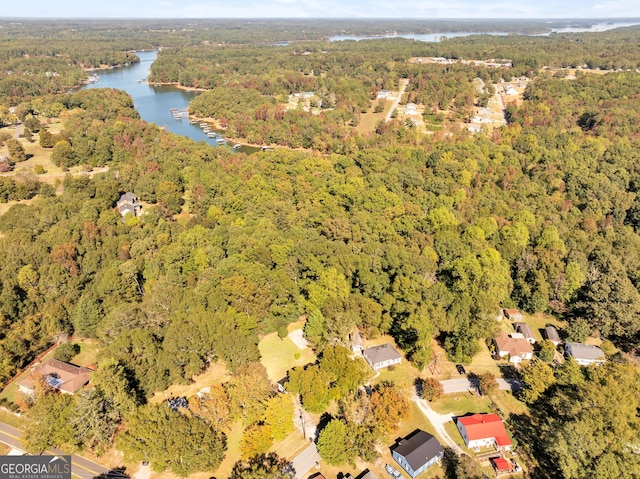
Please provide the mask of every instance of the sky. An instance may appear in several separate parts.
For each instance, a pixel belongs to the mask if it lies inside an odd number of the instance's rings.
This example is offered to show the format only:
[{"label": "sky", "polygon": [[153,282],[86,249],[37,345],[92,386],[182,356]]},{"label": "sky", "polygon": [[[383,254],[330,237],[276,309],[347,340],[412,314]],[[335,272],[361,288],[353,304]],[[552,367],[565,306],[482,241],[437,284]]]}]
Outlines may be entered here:
[{"label": "sky", "polygon": [[104,0],[30,0],[24,3],[13,0],[4,0],[0,10],[0,17],[111,18],[387,18],[434,19],[449,18],[640,18],[640,1],[635,0],[414,0]]}]

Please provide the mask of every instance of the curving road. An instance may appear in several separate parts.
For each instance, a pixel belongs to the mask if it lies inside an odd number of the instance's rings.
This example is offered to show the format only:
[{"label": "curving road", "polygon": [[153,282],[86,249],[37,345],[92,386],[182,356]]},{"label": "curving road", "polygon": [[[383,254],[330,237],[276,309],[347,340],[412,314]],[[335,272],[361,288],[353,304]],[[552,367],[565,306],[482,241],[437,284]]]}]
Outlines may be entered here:
[{"label": "curving road", "polygon": [[[83,479],[92,479],[99,476],[115,478],[116,477],[126,477],[121,474],[116,473],[94,462],[80,456],[75,455],[71,455],[72,465],[72,474]],[[22,431],[6,424],[0,422],[0,441],[14,448],[22,451],[23,447],[21,443]],[[68,455],[65,452],[55,448],[44,452],[45,454],[58,455]]]}]

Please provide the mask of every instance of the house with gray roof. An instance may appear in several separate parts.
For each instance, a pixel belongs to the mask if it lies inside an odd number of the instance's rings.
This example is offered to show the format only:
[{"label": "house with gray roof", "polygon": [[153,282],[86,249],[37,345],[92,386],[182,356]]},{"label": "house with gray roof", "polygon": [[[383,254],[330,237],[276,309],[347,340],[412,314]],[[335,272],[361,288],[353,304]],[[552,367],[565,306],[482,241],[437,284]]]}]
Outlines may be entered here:
[{"label": "house with gray roof", "polygon": [[139,216],[142,210],[142,206],[139,202],[135,194],[128,192],[122,194],[117,203],[117,208],[120,214],[124,218],[128,214],[135,216]]},{"label": "house with gray roof", "polygon": [[414,478],[437,462],[443,457],[444,451],[443,447],[434,436],[424,431],[418,429],[402,440],[391,448],[392,455],[394,459],[407,473],[412,478]]},{"label": "house with gray roof", "polygon": [[562,341],[559,334],[557,330],[554,326],[550,325],[545,327],[545,334],[546,338],[550,341],[556,346],[558,346]]},{"label": "house with gray roof", "polygon": [[567,357],[573,357],[578,364],[583,365],[587,365],[596,364],[601,365],[605,363],[606,359],[604,352],[597,346],[574,342],[567,342],[565,345],[565,353]]},{"label": "house with gray roof", "polygon": [[531,344],[535,344],[536,340],[533,329],[525,322],[516,322],[514,325],[515,331],[523,335],[526,340]]},{"label": "house with gray roof", "polygon": [[375,371],[400,363],[402,356],[391,343],[386,343],[381,345],[368,348],[363,351],[363,357],[372,368]]}]

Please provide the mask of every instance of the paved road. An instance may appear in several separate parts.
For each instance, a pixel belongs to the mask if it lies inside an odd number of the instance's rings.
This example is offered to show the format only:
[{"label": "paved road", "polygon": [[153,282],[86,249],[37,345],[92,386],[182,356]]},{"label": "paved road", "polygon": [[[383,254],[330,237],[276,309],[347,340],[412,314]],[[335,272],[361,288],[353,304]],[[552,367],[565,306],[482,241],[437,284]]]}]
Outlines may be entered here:
[{"label": "paved road", "polygon": [[[471,390],[475,391],[478,385],[477,380],[471,380],[467,378],[462,378],[460,379],[456,379],[440,381],[440,383],[443,387],[444,394],[467,392]],[[522,384],[519,380],[511,379],[497,378],[498,386],[500,390],[506,390],[517,391],[522,388]]]},{"label": "paved road", "polygon": [[316,463],[320,461],[320,457],[317,450],[316,445],[312,443],[303,451],[293,459],[292,464],[295,470],[295,475],[296,479],[301,479],[306,476],[309,470],[315,467]]},{"label": "paved road", "polygon": [[[118,475],[113,473],[110,474],[110,470],[94,462],[82,457],[76,455],[72,455],[72,473],[82,479],[92,479],[101,475],[109,475],[109,477],[118,477]],[[20,440],[22,433],[20,430],[0,422],[0,441],[8,445],[17,449],[24,450]],[[66,455],[66,453],[58,449],[55,448],[45,451],[46,454],[57,455]]]}]

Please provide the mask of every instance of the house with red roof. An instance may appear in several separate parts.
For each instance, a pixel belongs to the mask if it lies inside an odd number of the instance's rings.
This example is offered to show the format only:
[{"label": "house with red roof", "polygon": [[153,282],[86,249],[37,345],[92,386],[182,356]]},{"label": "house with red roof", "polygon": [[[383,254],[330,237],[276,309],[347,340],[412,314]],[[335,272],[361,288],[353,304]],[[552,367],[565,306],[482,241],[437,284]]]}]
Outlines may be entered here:
[{"label": "house with red roof", "polygon": [[508,460],[502,457],[495,458],[491,458],[490,461],[497,475],[510,473],[515,470],[513,464]]},{"label": "house with red roof", "polygon": [[510,450],[512,446],[512,442],[509,437],[502,421],[496,414],[475,414],[456,418],[456,425],[467,447],[471,449],[477,450],[483,447],[493,447],[497,450]]}]

